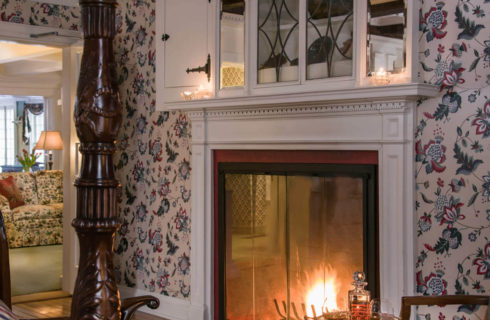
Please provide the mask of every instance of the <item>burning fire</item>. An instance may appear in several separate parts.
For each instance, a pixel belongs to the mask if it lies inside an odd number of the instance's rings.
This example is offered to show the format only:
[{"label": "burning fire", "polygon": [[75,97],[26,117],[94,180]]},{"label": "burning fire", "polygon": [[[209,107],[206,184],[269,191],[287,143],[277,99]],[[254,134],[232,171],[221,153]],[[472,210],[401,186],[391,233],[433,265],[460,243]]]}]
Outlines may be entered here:
[{"label": "burning fire", "polygon": [[[339,289],[336,284],[337,280],[336,273],[334,270],[324,270],[322,269],[315,273],[314,284],[308,291],[306,297],[306,302],[307,316],[312,317],[320,315],[325,311],[331,312],[339,310],[337,303],[337,296]],[[317,315],[313,314],[313,307],[314,311]]]}]

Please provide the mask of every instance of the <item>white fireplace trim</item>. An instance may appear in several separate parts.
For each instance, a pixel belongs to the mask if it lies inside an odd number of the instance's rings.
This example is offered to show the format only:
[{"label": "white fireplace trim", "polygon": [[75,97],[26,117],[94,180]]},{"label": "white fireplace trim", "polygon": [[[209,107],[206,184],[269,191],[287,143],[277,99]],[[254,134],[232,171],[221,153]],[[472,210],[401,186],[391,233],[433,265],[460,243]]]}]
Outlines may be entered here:
[{"label": "white fireplace trim", "polygon": [[[170,319],[214,320],[214,264],[213,151],[229,149],[244,150],[378,150],[379,178],[379,216],[380,288],[381,298],[390,299],[394,304],[395,312],[399,312],[401,296],[415,294],[415,243],[416,239],[414,205],[414,132],[416,99],[422,96],[431,96],[437,94],[437,89],[428,90],[427,85],[422,85],[420,91],[412,90],[415,85],[410,85],[412,95],[407,95],[405,91],[397,97],[393,90],[386,94],[378,90],[379,95],[369,94],[367,99],[355,96],[355,101],[347,90],[343,99],[336,98],[334,102],[324,101],[273,105],[268,100],[253,106],[247,103],[228,107],[212,106],[207,102],[200,107],[197,102],[192,102],[193,108],[184,108],[192,121],[192,168],[191,261],[191,299],[178,308],[172,307],[171,302],[163,301],[160,309],[155,313]],[[165,308],[173,309],[173,314],[166,314]]]}]

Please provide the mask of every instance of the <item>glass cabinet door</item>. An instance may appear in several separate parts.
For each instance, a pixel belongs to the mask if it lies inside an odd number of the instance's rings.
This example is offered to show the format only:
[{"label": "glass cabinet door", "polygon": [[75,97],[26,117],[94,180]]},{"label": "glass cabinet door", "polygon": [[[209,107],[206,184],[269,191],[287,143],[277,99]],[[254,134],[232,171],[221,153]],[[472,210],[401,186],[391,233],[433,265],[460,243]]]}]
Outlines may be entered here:
[{"label": "glass cabinet door", "polygon": [[374,76],[379,73],[399,74],[405,72],[406,63],[407,11],[407,2],[404,0],[366,0],[368,12],[367,39],[367,72],[368,76]]},{"label": "glass cabinet door", "polygon": [[231,88],[244,87],[245,83],[245,0],[221,0],[220,23],[220,88]]},{"label": "glass cabinet door", "polygon": [[307,25],[306,66],[306,80],[345,76],[351,76],[353,73],[353,61],[352,57],[353,45],[353,0],[307,0],[306,21]]},{"label": "glass cabinet door", "polygon": [[257,78],[259,84],[292,81],[297,81],[299,77],[298,63],[299,41],[299,0],[258,0],[258,32],[257,55]]}]

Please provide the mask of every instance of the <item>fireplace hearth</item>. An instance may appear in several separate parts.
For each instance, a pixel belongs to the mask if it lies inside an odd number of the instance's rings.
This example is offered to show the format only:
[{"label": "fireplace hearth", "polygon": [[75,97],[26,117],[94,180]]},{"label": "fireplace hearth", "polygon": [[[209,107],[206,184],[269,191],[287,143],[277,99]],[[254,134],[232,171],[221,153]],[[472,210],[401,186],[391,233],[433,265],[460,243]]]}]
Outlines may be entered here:
[{"label": "fireplace hearth", "polygon": [[[216,277],[220,278],[216,294],[216,309],[220,319],[236,320],[243,319],[294,319],[315,318],[325,310],[332,311],[346,310],[347,306],[347,292],[351,288],[352,274],[358,270],[364,270],[369,277],[370,289],[374,294],[378,292],[378,273],[376,187],[377,152],[327,151],[275,151],[252,150],[225,152],[234,157],[235,162],[217,162],[218,183],[217,190],[218,198],[217,225],[215,229],[218,237]],[[217,161],[222,158],[218,149],[213,156]],[[272,162],[264,163],[265,159]]]}]

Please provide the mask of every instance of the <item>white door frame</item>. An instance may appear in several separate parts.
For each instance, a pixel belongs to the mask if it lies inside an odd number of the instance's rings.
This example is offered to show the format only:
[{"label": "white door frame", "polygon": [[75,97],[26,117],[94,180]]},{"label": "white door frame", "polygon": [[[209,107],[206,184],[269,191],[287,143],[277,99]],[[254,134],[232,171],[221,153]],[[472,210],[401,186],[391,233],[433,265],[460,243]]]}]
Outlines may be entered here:
[{"label": "white door frame", "polygon": [[[33,44],[40,44],[59,47],[63,49],[62,60],[63,67],[62,72],[61,92],[62,100],[62,116],[63,164],[64,175],[63,200],[64,204],[63,215],[63,270],[62,289],[67,292],[73,293],[78,267],[78,241],[71,223],[76,214],[76,190],[73,184],[77,171],[75,145],[78,141],[73,118],[73,111],[76,95],[76,88],[79,71],[79,64],[82,48],[81,35],[78,31],[65,30],[47,27],[5,22],[0,22],[0,39]],[[16,84],[16,86],[4,88],[7,94],[21,94],[42,95],[48,98],[59,96],[59,91],[47,88],[40,84],[39,88],[25,87],[21,84]],[[57,32],[57,34],[38,38],[31,38],[32,34],[50,33]],[[0,84],[0,93],[2,90],[2,84]]]}]

